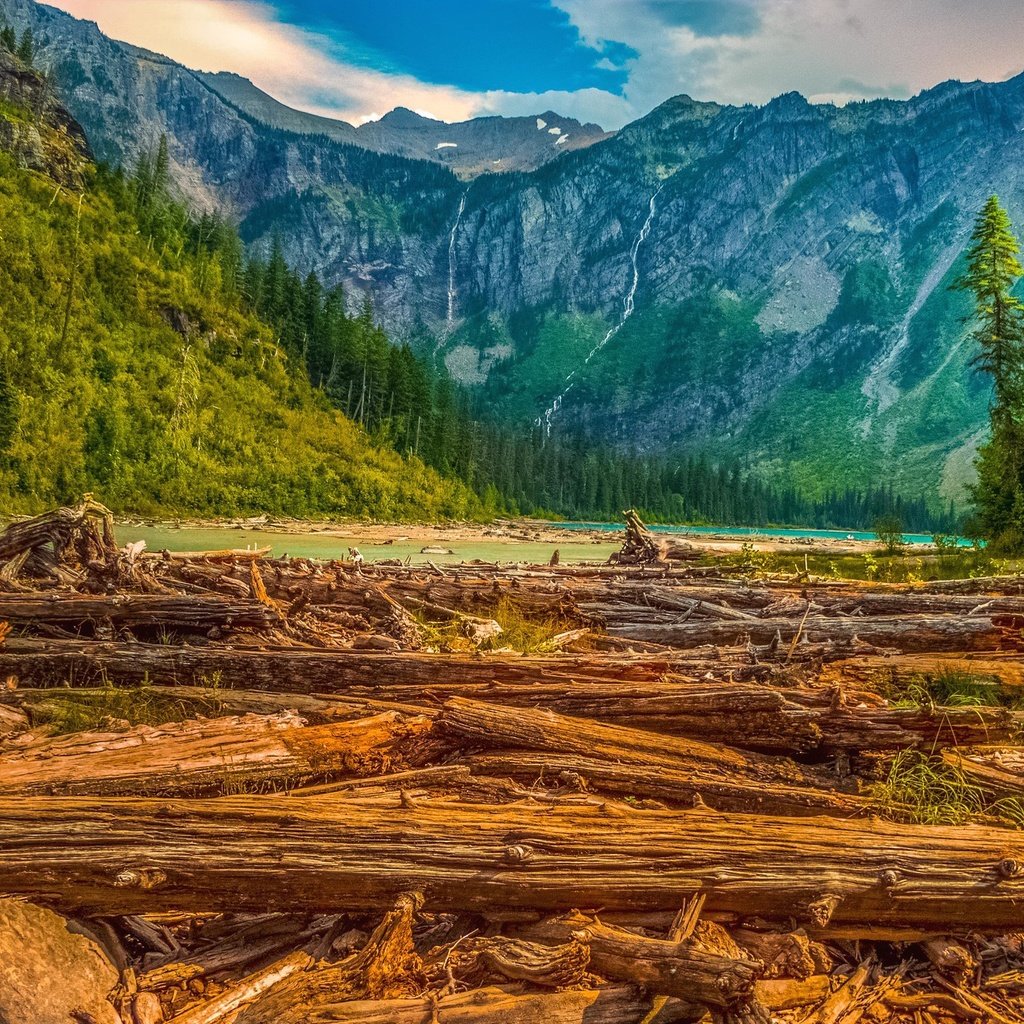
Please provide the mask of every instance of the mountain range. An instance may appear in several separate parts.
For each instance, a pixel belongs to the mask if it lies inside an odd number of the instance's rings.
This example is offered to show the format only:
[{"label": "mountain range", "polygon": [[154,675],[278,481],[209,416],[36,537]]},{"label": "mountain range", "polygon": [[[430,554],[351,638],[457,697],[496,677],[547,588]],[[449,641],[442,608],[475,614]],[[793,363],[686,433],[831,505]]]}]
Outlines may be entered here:
[{"label": "mountain range", "polygon": [[100,158],[128,164],[166,135],[176,184],[195,206],[221,209],[237,220],[246,243],[265,250],[279,237],[288,261],[344,286],[351,307],[367,296],[390,333],[436,355],[499,416],[538,422],[554,432],[579,430],[637,451],[695,449],[741,459],[767,477],[815,490],[885,480],[900,488],[960,502],[986,422],[989,386],[970,369],[965,297],[947,287],[957,276],[975,212],[996,191],[1018,221],[1024,216],[1024,77],[998,83],[948,82],[906,101],[878,100],[837,107],[786,94],[763,106],[725,106],[676,96],[615,134],[544,111],[529,118],[482,118],[451,126],[403,109],[359,127],[289,109],[236,75],[203,73],[105,36],[93,25],[29,0],[0,0],[0,18],[36,34],[40,58]]}]

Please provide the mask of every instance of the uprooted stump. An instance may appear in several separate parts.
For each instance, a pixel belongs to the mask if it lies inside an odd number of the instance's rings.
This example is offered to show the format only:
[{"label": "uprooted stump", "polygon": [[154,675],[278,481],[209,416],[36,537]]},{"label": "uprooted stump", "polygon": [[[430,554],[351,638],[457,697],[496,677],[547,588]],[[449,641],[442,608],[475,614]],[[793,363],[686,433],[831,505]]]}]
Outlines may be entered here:
[{"label": "uprooted stump", "polygon": [[626,520],[625,540],[619,551],[612,554],[608,561],[613,564],[638,565],[657,563],[660,559],[659,550],[651,534],[634,509],[628,509],[623,514]]},{"label": "uprooted stump", "polygon": [[79,505],[59,508],[31,518],[11,523],[0,535],[0,581],[10,584],[23,576],[32,579],[56,579],[59,583],[77,586],[86,583],[92,590],[138,585],[145,589],[162,589],[144,573],[138,560],[139,546],[119,549],[115,539],[112,512],[87,493]]}]

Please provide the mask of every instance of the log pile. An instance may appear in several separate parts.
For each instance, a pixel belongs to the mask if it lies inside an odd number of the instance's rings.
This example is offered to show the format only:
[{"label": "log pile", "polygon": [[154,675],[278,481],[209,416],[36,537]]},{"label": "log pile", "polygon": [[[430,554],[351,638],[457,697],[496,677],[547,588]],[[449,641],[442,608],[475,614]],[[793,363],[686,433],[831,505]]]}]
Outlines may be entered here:
[{"label": "log pile", "polygon": [[[1024,1022],[1024,838],[1024,713],[1018,700],[1024,597],[1014,580],[910,587],[738,576],[721,566],[406,566],[276,560],[250,553],[145,554],[114,547],[111,533],[98,552],[35,539],[1,593],[0,704],[0,906],[22,900],[59,912],[92,941],[119,982],[104,998],[121,1024],[394,1024],[650,1024],[671,1021],[723,1024],[958,1024],[969,1021]],[[50,528],[29,522],[15,529],[25,544]],[[0,966],[0,983],[22,970],[14,956]]]}]

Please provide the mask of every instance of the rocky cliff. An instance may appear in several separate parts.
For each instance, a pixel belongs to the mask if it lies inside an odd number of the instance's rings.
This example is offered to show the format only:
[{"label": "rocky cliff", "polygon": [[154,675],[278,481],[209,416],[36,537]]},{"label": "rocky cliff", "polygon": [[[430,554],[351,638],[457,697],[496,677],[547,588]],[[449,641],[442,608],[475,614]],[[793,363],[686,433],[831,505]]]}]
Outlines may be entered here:
[{"label": "rocky cliff", "polygon": [[[787,94],[762,107],[727,107],[676,97],[616,134],[523,171],[477,174],[490,125],[473,128],[473,165],[450,170],[441,157],[420,158],[465,126],[439,126],[408,112],[396,111],[373,131],[408,134],[410,157],[390,152],[362,128],[320,132],[254,107],[251,92],[105,38],[92,26],[26,0],[0,0],[0,12],[20,26],[30,22],[44,41],[43,57],[100,154],[125,160],[166,133],[181,186],[199,202],[224,208],[239,218],[246,240],[261,246],[280,233],[289,259],[346,285],[352,302],[365,292],[392,331],[438,350],[455,376],[482,389],[490,405],[507,415],[547,419],[554,431],[580,426],[640,450],[685,445],[733,453],[808,486],[867,482],[881,467],[894,484],[958,498],[984,425],[988,390],[967,368],[963,296],[948,291],[977,208],[989,193],[998,191],[1019,223],[1024,223],[1021,130],[1024,125],[1024,78],[997,84],[950,82],[906,102],[882,100],[836,108]],[[500,130],[540,138],[555,114]]]}]

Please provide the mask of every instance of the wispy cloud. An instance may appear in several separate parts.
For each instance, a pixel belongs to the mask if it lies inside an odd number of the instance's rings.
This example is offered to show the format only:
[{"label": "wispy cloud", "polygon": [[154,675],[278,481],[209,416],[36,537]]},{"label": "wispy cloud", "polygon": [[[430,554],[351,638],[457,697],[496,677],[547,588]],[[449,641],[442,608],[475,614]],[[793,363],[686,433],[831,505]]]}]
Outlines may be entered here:
[{"label": "wispy cloud", "polygon": [[[1018,0],[790,0],[550,0],[610,68],[623,70],[627,77],[621,95],[598,88],[528,93],[501,90],[473,91],[423,81],[385,65],[373,69],[343,33],[330,35],[286,23],[272,0],[48,0],[73,14],[96,21],[107,34],[158,51],[195,68],[236,71],[287,104],[357,123],[403,105],[448,122],[485,114],[532,114],[548,109],[615,128],[680,92],[725,103],[764,102],[783,91],[798,90],[813,100],[840,102],[883,95],[906,96],[950,78],[1000,80],[1021,66],[1019,41],[1024,35],[1024,5]],[[474,16],[487,18],[486,3]]]},{"label": "wispy cloud", "polygon": [[271,4],[249,0],[99,0],[49,0],[54,5],[76,16],[95,21],[107,35],[153,50],[201,71],[236,71],[284,103],[317,113],[356,122],[378,117],[399,104],[445,121],[460,120],[474,116],[481,109],[482,97],[447,86],[423,83],[410,76],[367,69],[338,55],[337,41],[280,21]]}]

